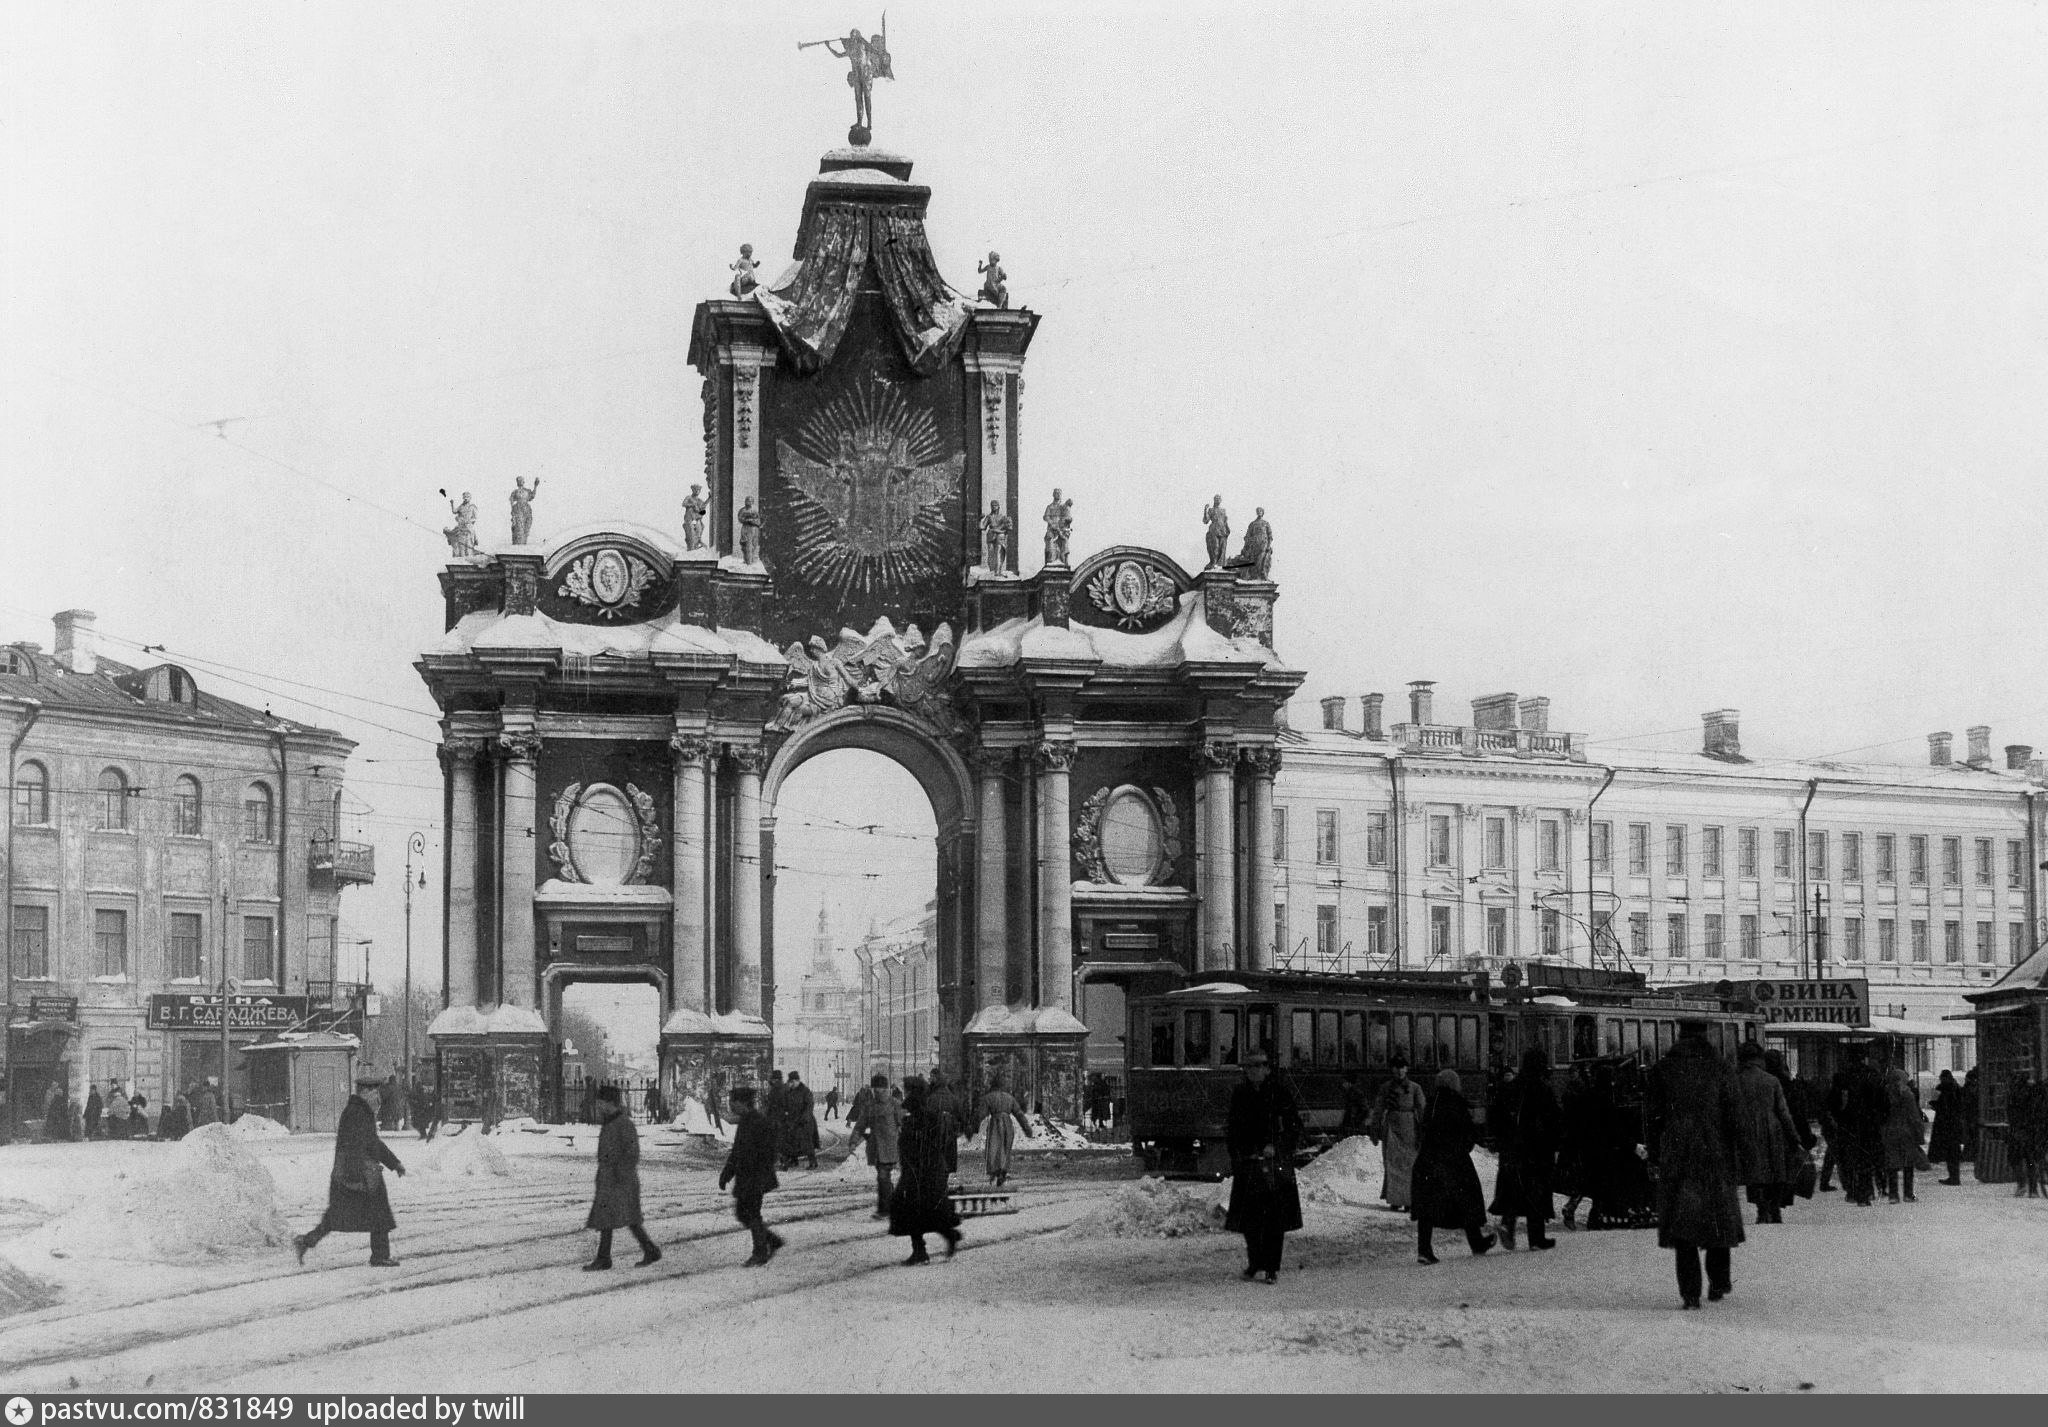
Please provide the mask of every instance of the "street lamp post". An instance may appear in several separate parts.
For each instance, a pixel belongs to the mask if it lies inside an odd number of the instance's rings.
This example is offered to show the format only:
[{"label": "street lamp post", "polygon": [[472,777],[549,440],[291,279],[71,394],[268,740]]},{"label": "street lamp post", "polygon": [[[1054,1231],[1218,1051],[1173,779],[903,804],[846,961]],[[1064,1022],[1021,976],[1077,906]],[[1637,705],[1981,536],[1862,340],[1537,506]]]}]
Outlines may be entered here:
[{"label": "street lamp post", "polygon": [[[413,861],[417,855],[424,864],[426,841],[423,834],[415,832],[409,838],[404,880],[405,955],[403,1026],[402,1036],[404,1077],[403,1084],[410,1090],[413,1080],[413,1062],[411,1052],[412,973],[411,959],[412,943],[412,905],[414,885]],[[426,883],[424,868],[418,874],[418,885],[423,889]]]}]

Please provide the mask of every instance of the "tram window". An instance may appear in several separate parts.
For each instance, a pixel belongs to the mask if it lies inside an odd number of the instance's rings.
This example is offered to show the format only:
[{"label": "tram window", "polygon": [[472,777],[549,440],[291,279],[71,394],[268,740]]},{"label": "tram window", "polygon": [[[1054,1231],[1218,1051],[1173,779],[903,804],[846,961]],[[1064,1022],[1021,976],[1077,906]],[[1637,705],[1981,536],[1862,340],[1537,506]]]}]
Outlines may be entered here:
[{"label": "tram window", "polygon": [[1412,1036],[1413,1016],[1409,1013],[1393,1013],[1391,1019],[1391,1030],[1392,1040],[1390,1055],[1397,1053],[1412,1064],[1415,1058]]},{"label": "tram window", "polygon": [[1374,1066],[1385,1066],[1389,1057],[1389,1037],[1388,1012],[1374,1011],[1367,1016],[1367,1063]]},{"label": "tram window", "polygon": [[1343,1013],[1342,1054],[1342,1064],[1348,1067],[1357,1066],[1363,1063],[1364,1016],[1362,1012],[1348,1011]]},{"label": "tram window", "polygon": [[1333,1010],[1316,1012],[1316,1045],[1315,1064],[1324,1067],[1335,1067],[1339,1062],[1339,1013]]},{"label": "tram window", "polygon": [[1291,1013],[1289,1067],[1306,1068],[1313,1063],[1313,1029],[1314,1013],[1307,1010],[1297,1010]]},{"label": "tram window", "polygon": [[1183,1064],[1190,1066],[1207,1066],[1210,1060],[1211,1044],[1211,1013],[1207,1010],[1190,1010],[1183,1013]]},{"label": "tram window", "polygon": [[1480,1023],[1477,1015],[1462,1015],[1457,1018],[1457,1063],[1460,1069],[1475,1070],[1481,1067],[1481,1059],[1479,1037]]},{"label": "tram window", "polygon": [[1515,1017],[1494,1017],[1492,1023],[1500,1029],[1499,1045],[1490,1047],[1492,1058],[1509,1066],[1519,1066],[1523,1051],[1523,1028],[1521,1020]]},{"label": "tram window", "polygon": [[1619,1018],[1604,1018],[1603,1026],[1605,1055],[1618,1055],[1622,1053],[1622,1033]]},{"label": "tram window", "polygon": [[1176,1025],[1172,1012],[1155,1012],[1150,1027],[1151,1052],[1150,1063],[1156,1067],[1169,1067],[1175,1064]]},{"label": "tram window", "polygon": [[1677,1038],[1676,1021],[1664,1021],[1659,1023],[1658,1052],[1660,1058],[1675,1047]]},{"label": "tram window", "polygon": [[1641,1023],[1633,1019],[1620,1021],[1622,1036],[1621,1046],[1624,1054],[1640,1054],[1642,1049],[1641,1038]]},{"label": "tram window", "polygon": [[1447,1015],[1438,1017],[1438,1050],[1436,1063],[1439,1068],[1458,1065],[1458,1048],[1457,1021],[1462,1018]]},{"label": "tram window", "polygon": [[1216,1064],[1223,1066],[1233,1066],[1239,1064],[1239,1013],[1233,1010],[1219,1011],[1216,1016]]},{"label": "tram window", "polygon": [[1270,1063],[1277,1063],[1277,1011],[1269,1006],[1248,1011],[1247,1035],[1248,1049],[1263,1053],[1268,1057]]},{"label": "tram window", "polygon": [[1436,1065],[1436,1045],[1435,1016],[1426,1014],[1415,1015],[1415,1033],[1413,1047],[1413,1056],[1416,1067],[1434,1069]]},{"label": "tram window", "polygon": [[1591,1059],[1600,1055],[1596,1019],[1591,1016],[1581,1016],[1573,1018],[1573,1059]]}]

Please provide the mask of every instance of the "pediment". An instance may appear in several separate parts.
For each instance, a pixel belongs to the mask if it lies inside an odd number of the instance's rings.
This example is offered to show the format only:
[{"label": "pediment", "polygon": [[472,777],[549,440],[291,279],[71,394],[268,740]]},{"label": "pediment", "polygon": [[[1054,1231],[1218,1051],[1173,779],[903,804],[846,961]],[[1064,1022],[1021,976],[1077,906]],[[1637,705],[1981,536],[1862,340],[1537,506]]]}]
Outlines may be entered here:
[{"label": "pediment", "polygon": [[1133,634],[1149,633],[1164,626],[1179,610],[1181,596],[1193,588],[1193,579],[1172,558],[1156,550],[1134,546],[1116,546],[1094,554],[1077,566],[1072,574],[1069,616],[1076,623]]}]

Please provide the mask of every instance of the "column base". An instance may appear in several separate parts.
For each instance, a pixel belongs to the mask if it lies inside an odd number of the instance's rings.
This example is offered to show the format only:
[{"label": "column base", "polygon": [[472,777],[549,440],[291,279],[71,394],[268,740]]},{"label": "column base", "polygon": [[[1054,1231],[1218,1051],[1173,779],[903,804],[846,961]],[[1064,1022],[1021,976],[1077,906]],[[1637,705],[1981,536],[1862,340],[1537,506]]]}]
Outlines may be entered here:
[{"label": "column base", "polygon": [[546,1115],[543,1072],[549,1037],[545,1021],[529,1007],[502,1006],[491,1008],[450,1007],[438,1014],[426,1032],[435,1049],[443,1119],[447,1121],[481,1120],[489,1124],[518,1119],[542,1119]]},{"label": "column base", "polygon": [[682,1113],[685,1099],[694,1099],[717,1119],[729,1118],[729,1090],[745,1084],[764,1094],[773,1061],[773,1033],[760,1018],[739,1013],[710,1014],[681,1008],[670,1015],[659,1036],[660,1083],[672,1115]]},{"label": "column base", "polygon": [[968,1103],[977,1106],[996,1072],[1004,1075],[1007,1089],[1027,1113],[1042,1113],[1056,1121],[1074,1124],[1084,1123],[1085,1071],[1084,1064],[1088,1027],[1066,1011],[1056,1008],[987,1008],[977,1013],[961,1034],[969,1089]]}]

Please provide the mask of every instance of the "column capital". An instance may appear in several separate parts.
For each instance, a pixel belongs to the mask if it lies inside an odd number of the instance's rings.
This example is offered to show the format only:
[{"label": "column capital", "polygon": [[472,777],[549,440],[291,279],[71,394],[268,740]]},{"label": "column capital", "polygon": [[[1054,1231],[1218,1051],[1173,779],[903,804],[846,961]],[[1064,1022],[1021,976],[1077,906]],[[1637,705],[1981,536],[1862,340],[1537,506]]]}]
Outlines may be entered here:
[{"label": "column capital", "polygon": [[1256,777],[1269,780],[1277,776],[1283,763],[1281,751],[1276,747],[1268,745],[1246,747],[1242,751],[1242,758]]},{"label": "column capital", "polygon": [[971,766],[976,775],[983,778],[999,778],[1007,773],[1014,760],[1014,748],[978,748],[972,753]]},{"label": "column capital", "polygon": [[542,735],[532,730],[508,730],[498,734],[497,747],[510,761],[531,763],[537,760],[543,745]]},{"label": "column capital", "polygon": [[1195,751],[1194,756],[1198,771],[1204,774],[1227,773],[1233,769],[1238,759],[1238,747],[1233,741],[1225,739],[1212,739],[1205,742]]},{"label": "column capital", "polygon": [[729,743],[725,745],[725,752],[740,773],[758,776],[764,771],[770,759],[767,751],[761,744],[749,744]]},{"label": "column capital", "polygon": [[459,763],[474,764],[484,750],[485,742],[481,737],[450,736],[444,738],[437,755],[444,773],[449,772]]},{"label": "column capital", "polygon": [[678,730],[670,735],[668,746],[678,766],[697,766],[707,763],[713,753],[710,740],[698,734]]},{"label": "column capital", "polygon": [[1064,773],[1069,771],[1075,760],[1078,746],[1070,739],[1044,738],[1035,743],[1032,750],[1033,758],[1040,768],[1046,771]]}]

